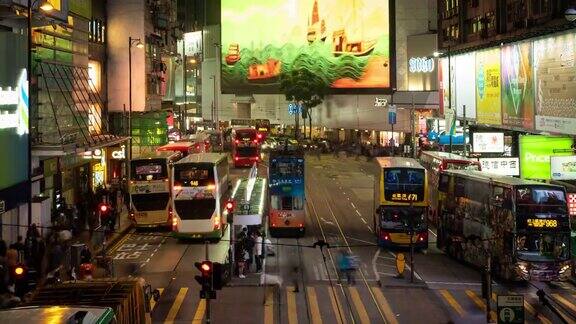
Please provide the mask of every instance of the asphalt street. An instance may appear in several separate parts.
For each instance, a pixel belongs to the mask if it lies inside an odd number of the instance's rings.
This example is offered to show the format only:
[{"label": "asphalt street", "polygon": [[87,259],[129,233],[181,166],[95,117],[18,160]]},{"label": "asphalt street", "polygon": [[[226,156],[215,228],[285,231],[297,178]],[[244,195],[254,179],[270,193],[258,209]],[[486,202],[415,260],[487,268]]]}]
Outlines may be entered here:
[{"label": "asphalt street", "polygon": [[[193,263],[208,257],[214,261],[225,261],[230,243],[229,228],[220,242],[205,245],[201,242],[178,242],[166,231],[132,231],[110,250],[117,276],[141,276],[154,287],[161,291],[160,301],[153,303],[153,323],[204,323],[209,312],[212,323],[402,323],[486,323],[485,302],[481,297],[480,271],[455,261],[436,249],[434,228],[429,229],[429,250],[416,252],[414,259],[412,279],[408,251],[391,251],[376,247],[372,217],[373,177],[368,172],[371,162],[361,159],[323,155],[319,160],[316,156],[307,156],[306,181],[306,236],[300,239],[284,238],[272,238],[277,253],[266,258],[265,275],[250,274],[247,279],[234,278],[231,285],[218,292],[217,299],[208,304],[199,298],[199,286],[193,278],[198,273]],[[503,294],[523,294],[526,323],[562,323],[558,317],[539,303],[535,290],[542,288],[555,306],[564,314],[576,314],[576,289],[571,283],[546,284],[540,283],[516,284],[512,285],[494,282],[491,308],[496,319],[496,296]],[[355,276],[355,283],[349,285],[337,269],[337,259],[341,251],[347,251],[358,257],[361,265]],[[402,278],[397,277],[396,256],[398,252],[405,253],[408,266]],[[230,168],[233,180],[248,175],[249,169]],[[259,175],[266,175],[266,164],[259,165]],[[320,241],[326,242],[329,246],[317,247]]]}]

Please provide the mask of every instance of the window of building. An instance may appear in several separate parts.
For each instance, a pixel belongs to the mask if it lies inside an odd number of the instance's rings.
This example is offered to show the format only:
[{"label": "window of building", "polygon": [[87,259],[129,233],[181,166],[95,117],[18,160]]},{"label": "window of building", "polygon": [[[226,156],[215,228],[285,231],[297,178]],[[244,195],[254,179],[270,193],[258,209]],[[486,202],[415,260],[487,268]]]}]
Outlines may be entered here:
[{"label": "window of building", "polygon": [[489,30],[495,29],[495,15],[493,11],[486,13],[486,29]]},{"label": "window of building", "polygon": [[94,19],[93,20],[89,22],[89,39],[91,42],[100,43],[105,43],[105,24],[102,20]]}]

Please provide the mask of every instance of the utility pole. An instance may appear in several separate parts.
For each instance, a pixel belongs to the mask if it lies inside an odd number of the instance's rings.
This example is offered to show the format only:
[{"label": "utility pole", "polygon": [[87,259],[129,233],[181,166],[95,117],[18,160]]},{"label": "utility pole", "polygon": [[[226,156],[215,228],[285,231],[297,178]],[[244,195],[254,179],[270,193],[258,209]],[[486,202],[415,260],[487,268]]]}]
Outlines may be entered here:
[{"label": "utility pole", "polygon": [[[210,300],[210,296],[206,296],[206,323],[209,324],[211,323],[211,315]],[[208,241],[205,241],[205,259],[209,261],[209,246]],[[213,283],[213,278],[214,272],[212,269],[212,274],[210,278],[211,282],[210,284],[210,288],[212,291]]]},{"label": "utility pole", "polygon": [[[452,91],[451,86],[452,82],[451,75],[451,59],[450,46],[448,46],[448,97],[449,101],[448,104],[450,111],[452,108]],[[452,153],[453,145],[453,140],[451,131],[452,129],[452,125],[446,125],[446,127],[449,127],[448,133],[449,135],[449,152]],[[455,114],[454,113],[454,118],[456,118]]]},{"label": "utility pole", "polygon": [[411,116],[410,121],[411,119],[411,143],[412,157],[416,159],[416,145],[415,140],[416,142],[415,125],[415,109],[414,94],[412,94],[412,99]]},{"label": "utility pole", "polygon": [[467,132],[466,127],[467,129],[466,111],[466,105],[463,105],[463,142],[464,140],[463,156],[467,156],[466,134]]}]

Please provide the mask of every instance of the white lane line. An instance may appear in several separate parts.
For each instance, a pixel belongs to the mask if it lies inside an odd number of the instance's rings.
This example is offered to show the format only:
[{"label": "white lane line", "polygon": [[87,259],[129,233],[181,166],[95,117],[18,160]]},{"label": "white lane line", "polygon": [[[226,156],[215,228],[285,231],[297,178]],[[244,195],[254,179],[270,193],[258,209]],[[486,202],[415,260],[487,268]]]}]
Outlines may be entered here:
[{"label": "white lane line", "polygon": [[378,275],[383,275],[388,276],[395,277],[399,274],[395,273],[382,272],[378,272]]},{"label": "white lane line", "polygon": [[316,280],[320,280],[321,279],[319,273],[318,269],[316,265],[313,265],[314,278],[315,276]]},{"label": "white lane line", "polygon": [[357,210],[355,210],[356,213],[361,217],[362,217],[361,213]]},{"label": "white lane line", "polygon": [[378,273],[376,264],[381,251],[380,250],[379,248],[378,248],[372,259],[372,265],[373,271],[377,281],[380,281],[379,271]]},{"label": "white lane line", "polygon": [[451,282],[433,281],[426,281],[427,284],[431,284],[446,285],[465,285],[476,286],[480,286],[481,284],[482,283],[468,282]]},{"label": "white lane line", "polygon": [[355,210],[356,208],[357,210],[357,208],[352,201],[351,204]]},{"label": "white lane line", "polygon": [[437,237],[437,234],[435,233],[430,229],[427,230],[434,236]]},{"label": "white lane line", "polygon": [[369,226],[367,225],[368,230],[373,233],[374,233],[373,229]]},{"label": "white lane line", "polygon": [[[346,238],[352,240],[357,241],[368,244],[373,245],[375,247],[377,246],[376,243],[360,239],[348,236],[346,236]],[[332,235],[338,235],[333,233],[332,233]]]},{"label": "white lane line", "polygon": [[367,224],[366,220],[365,219],[361,217],[362,222],[365,224]]}]

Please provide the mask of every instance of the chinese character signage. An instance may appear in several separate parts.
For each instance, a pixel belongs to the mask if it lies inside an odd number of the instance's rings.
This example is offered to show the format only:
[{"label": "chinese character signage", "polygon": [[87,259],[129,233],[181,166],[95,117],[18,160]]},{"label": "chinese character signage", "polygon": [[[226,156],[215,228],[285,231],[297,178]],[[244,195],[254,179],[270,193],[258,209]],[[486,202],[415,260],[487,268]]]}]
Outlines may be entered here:
[{"label": "chinese character signage", "polygon": [[576,193],[568,193],[568,206],[569,214],[572,216],[576,216]]},{"label": "chinese character signage", "polygon": [[393,193],[391,197],[391,201],[403,201],[410,202],[419,201],[418,196],[417,194],[409,193]]},{"label": "chinese character signage", "polygon": [[520,176],[520,165],[518,157],[504,157],[502,158],[480,158],[479,161],[481,165],[481,171],[499,175],[512,176]]},{"label": "chinese character signage", "polygon": [[486,124],[501,125],[501,100],[500,69],[500,48],[476,52],[476,94],[477,122]]},{"label": "chinese character signage", "polygon": [[473,149],[474,153],[504,153],[504,133],[473,133],[472,139]]},{"label": "chinese character signage", "polygon": [[550,158],[551,178],[554,180],[576,180],[576,156],[551,156]]}]

